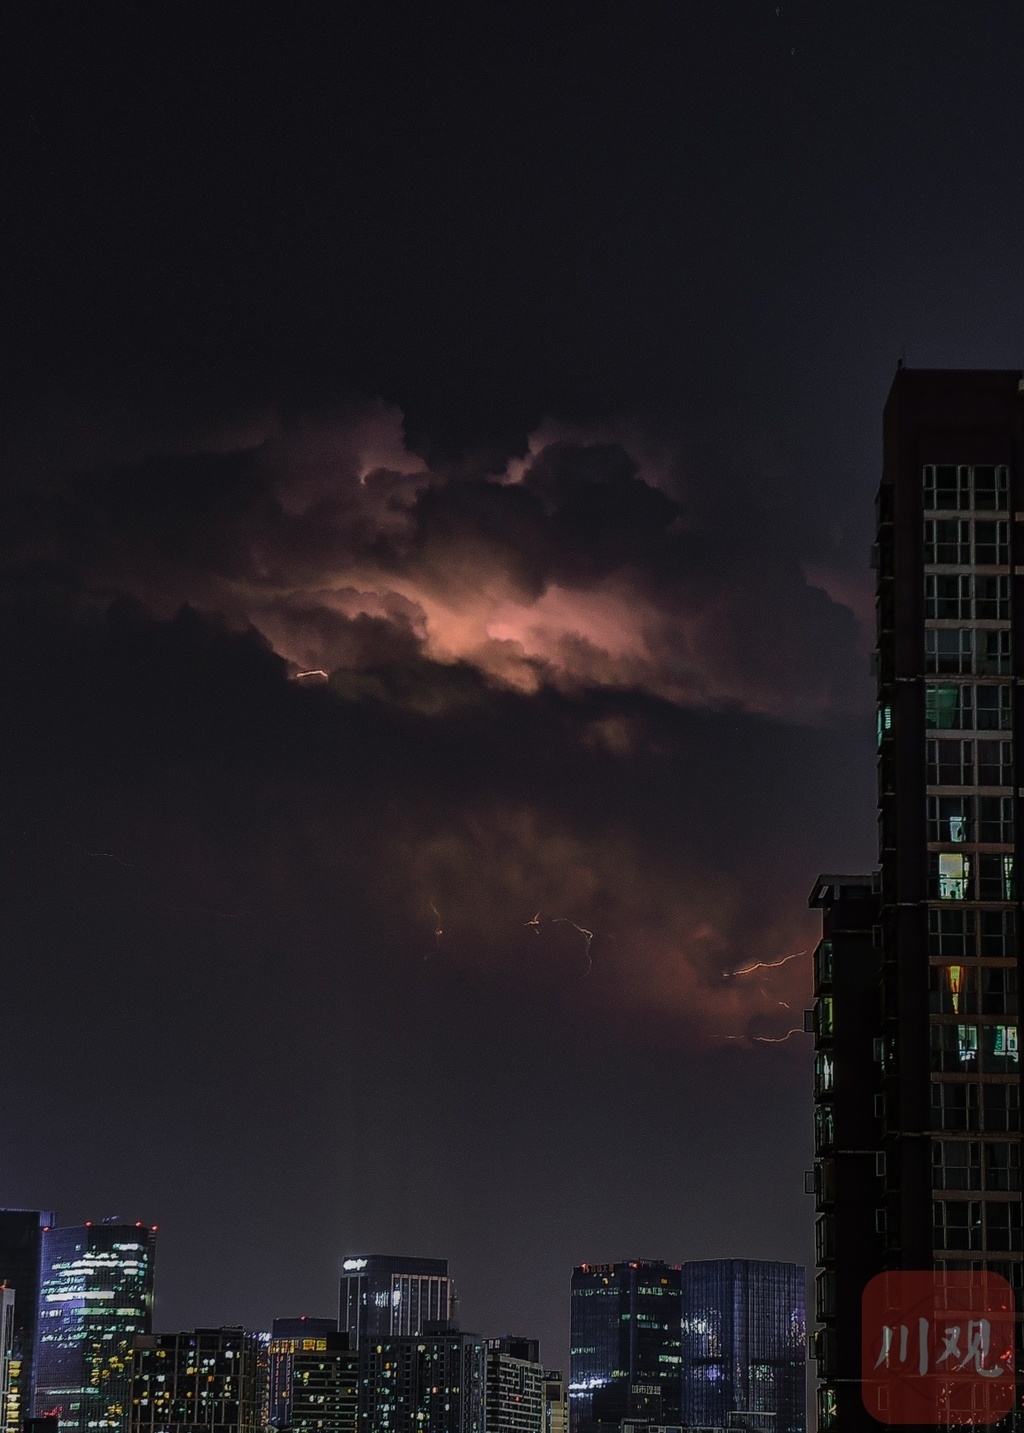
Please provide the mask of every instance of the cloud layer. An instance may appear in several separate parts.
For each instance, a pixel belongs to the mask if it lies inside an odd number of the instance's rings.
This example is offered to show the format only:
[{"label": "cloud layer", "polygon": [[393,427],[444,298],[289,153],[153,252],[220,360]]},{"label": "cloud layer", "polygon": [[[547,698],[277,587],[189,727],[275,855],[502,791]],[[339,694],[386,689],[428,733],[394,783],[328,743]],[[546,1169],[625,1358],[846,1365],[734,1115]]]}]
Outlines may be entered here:
[{"label": "cloud layer", "polygon": [[806,961],[733,978],[732,972],[806,949],[813,935],[802,894],[831,852],[811,849],[829,825],[828,800],[856,775],[836,763],[849,722],[863,721],[867,689],[853,612],[827,595],[817,567],[808,582],[794,529],[753,487],[697,480],[677,455],[612,436],[546,431],[508,462],[433,469],[404,447],[399,413],[378,405],[288,427],[266,420],[242,440],[210,433],[181,450],[76,471],[21,494],[4,611],[7,663],[16,676],[20,757],[34,784],[60,788],[67,847],[95,882],[101,846],[111,847],[105,878],[125,876],[143,899],[174,904],[177,890],[214,887],[190,900],[194,909],[226,912],[257,904],[261,923],[309,940],[308,913],[362,936],[376,963],[411,962],[426,982],[467,978],[507,992],[539,991],[573,1008],[707,1041],[776,1039],[794,1025],[807,992]]}]

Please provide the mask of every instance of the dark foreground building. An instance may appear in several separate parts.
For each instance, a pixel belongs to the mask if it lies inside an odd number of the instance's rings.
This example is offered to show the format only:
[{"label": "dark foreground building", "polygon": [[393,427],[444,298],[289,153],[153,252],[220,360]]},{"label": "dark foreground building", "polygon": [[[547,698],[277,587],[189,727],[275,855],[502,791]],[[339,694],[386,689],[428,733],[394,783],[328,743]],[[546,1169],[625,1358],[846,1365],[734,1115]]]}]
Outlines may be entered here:
[{"label": "dark foreground building", "polygon": [[267,1355],[268,1423],[279,1430],[291,1426],[292,1375],[296,1354],[325,1352],[328,1348],[327,1335],[337,1335],[337,1320],[304,1316],[292,1318],[278,1318],[273,1321]]},{"label": "dark foreground building", "polygon": [[[877,500],[877,632],[880,879],[873,897],[856,878],[822,878],[813,901],[826,912],[816,991],[819,1314],[825,1326],[815,1343],[820,1377],[819,1428],[847,1432],[880,1426],[860,1407],[860,1295],[874,1270],[995,1271],[1012,1283],[1020,1306],[1024,1252],[1020,1156],[1021,1105],[1018,1006],[1020,966],[1018,834],[1021,820],[1017,732],[1024,732],[1024,590],[1024,388],[1020,372],[900,371],[896,374],[885,409],[882,478]],[[1005,1426],[1020,1425],[1021,1388]]]},{"label": "dark foreground building", "polygon": [[136,1339],[133,1354],[129,1433],[236,1433],[259,1433],[258,1406],[259,1336],[237,1327],[198,1329],[182,1333]]},{"label": "dark foreground building", "polygon": [[136,1336],[152,1332],[154,1233],[147,1225],[107,1222],[42,1231],[40,1292],[35,1353],[35,1417],[56,1416],[59,1433],[124,1433],[129,1417],[131,1348]]},{"label": "dark foreground building", "polygon": [[33,1358],[37,1319],[42,1231],[57,1223],[55,1212],[0,1208],[0,1282],[14,1291],[13,1339],[6,1410],[9,1426],[16,1429],[32,1412],[31,1396],[33,1373]]},{"label": "dark foreground building", "polygon": [[484,1341],[453,1326],[429,1326],[417,1335],[365,1340],[360,1349],[360,1427],[367,1433],[467,1433],[485,1433],[486,1353]]},{"label": "dark foreground building", "polygon": [[570,1414],[572,1433],[593,1433],[630,1417],[654,1423],[678,1423],[680,1407],[680,1268],[658,1261],[640,1260],[613,1264],[585,1264],[574,1268],[571,1281]]},{"label": "dark foreground building", "polygon": [[682,1422],[690,1427],[769,1427],[777,1433],[806,1433],[806,1271],[802,1266],[784,1262],[738,1259],[686,1262],[682,1268]]}]

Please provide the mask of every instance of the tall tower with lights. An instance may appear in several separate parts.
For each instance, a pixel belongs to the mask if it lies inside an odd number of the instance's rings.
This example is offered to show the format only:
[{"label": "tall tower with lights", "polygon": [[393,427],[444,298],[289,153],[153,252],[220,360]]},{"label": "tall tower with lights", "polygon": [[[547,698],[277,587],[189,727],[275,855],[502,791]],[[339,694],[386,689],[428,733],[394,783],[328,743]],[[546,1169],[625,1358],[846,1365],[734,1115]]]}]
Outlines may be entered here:
[{"label": "tall tower with lights", "polygon": [[[1021,1080],[1019,1035],[1021,770],[1016,757],[1024,720],[1024,382],[1017,372],[898,370],[884,414],[882,478],[877,500],[877,612],[879,875],[820,878],[811,901],[825,912],[825,934],[817,953],[814,1022],[816,1049],[817,1341],[820,1430],[878,1427],[860,1406],[860,1297],[867,1278],[878,1271],[997,1272],[1013,1286],[1019,1309],[1024,1277],[1024,1208],[1021,1190]],[[1021,1384],[1012,1422],[1021,1423]]]},{"label": "tall tower with lights", "polygon": [[128,1425],[132,1345],[136,1336],[151,1334],[155,1230],[142,1224],[105,1221],[79,1227],[50,1229],[43,1232],[39,1305],[35,1357],[35,1416],[56,1415],[59,1433],[123,1432]]}]

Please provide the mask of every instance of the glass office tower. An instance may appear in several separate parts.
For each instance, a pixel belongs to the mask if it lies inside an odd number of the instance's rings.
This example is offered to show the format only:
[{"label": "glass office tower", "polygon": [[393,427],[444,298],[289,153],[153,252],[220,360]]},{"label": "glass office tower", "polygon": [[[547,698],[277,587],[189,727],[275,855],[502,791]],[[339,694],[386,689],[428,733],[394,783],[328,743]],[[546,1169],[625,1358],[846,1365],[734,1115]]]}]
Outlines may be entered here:
[{"label": "glass office tower", "polygon": [[445,1322],[452,1317],[455,1298],[454,1286],[448,1272],[448,1260],[378,1255],[347,1257],[341,1262],[339,1329],[349,1334],[354,1346],[366,1337],[376,1338],[415,1334],[428,1323]]},{"label": "glass office tower", "polygon": [[573,1270],[571,1287],[570,1410],[572,1433],[592,1433],[603,1426],[619,1424],[626,1417],[644,1418],[653,1423],[679,1422],[680,1392],[680,1268],[658,1261],[640,1260],[616,1264],[582,1265]]},{"label": "glass office tower", "polygon": [[787,1262],[735,1259],[686,1262],[682,1268],[682,1420],[687,1425],[769,1427],[777,1433],[806,1433],[806,1269]]},{"label": "glass office tower", "polygon": [[60,1433],[88,1433],[109,1429],[122,1433],[127,1426],[131,1348],[135,1336],[152,1332],[154,1231],[145,1225],[105,1221],[80,1227],[44,1230],[42,1241],[40,1291],[35,1356],[35,1416],[56,1415]]}]

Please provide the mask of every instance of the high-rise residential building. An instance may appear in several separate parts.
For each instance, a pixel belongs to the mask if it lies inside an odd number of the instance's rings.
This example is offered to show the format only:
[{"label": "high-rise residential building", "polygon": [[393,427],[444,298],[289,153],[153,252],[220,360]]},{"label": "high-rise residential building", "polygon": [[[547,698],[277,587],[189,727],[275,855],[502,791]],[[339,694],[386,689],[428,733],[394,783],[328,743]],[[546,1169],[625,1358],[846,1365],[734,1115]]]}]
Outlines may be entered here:
[{"label": "high-rise residential building", "polygon": [[268,1421],[274,1428],[284,1429],[291,1425],[291,1403],[293,1363],[296,1354],[324,1352],[328,1349],[327,1336],[338,1332],[337,1319],[300,1316],[293,1318],[280,1318],[273,1321],[268,1348]]},{"label": "high-rise residential building", "polygon": [[628,1417],[645,1418],[651,1422],[678,1422],[680,1405],[680,1268],[660,1261],[642,1260],[610,1264],[585,1264],[574,1268],[571,1283],[570,1414],[572,1433],[590,1433]]},{"label": "high-rise residential building", "polygon": [[142,1223],[128,1224],[110,1220],[78,1227],[43,1230],[39,1303],[35,1355],[34,1400],[36,1417],[55,1414],[60,1433],[92,1433],[108,1429],[122,1433],[127,1426],[131,1349],[135,1336],[151,1333],[155,1231]]},{"label": "high-rise residential building", "polygon": [[259,1397],[258,1382],[259,1336],[238,1327],[204,1328],[173,1334],[135,1338],[132,1354],[129,1433],[236,1433],[259,1433]]},{"label": "high-rise residential building", "polygon": [[539,1345],[537,1340],[508,1336],[486,1340],[487,1373],[486,1378],[486,1433],[545,1433],[545,1372],[539,1360]]},{"label": "high-rise residential building", "polygon": [[321,1337],[301,1341],[304,1345],[293,1354],[291,1365],[290,1425],[293,1433],[357,1433],[359,1425],[359,1351],[350,1346],[348,1334],[329,1332]]},{"label": "high-rise residential building", "polygon": [[[994,1271],[1012,1283],[1020,1307],[1024,1250],[1020,1157],[1021,1105],[1018,1006],[1020,979],[1018,837],[1022,788],[1014,756],[1018,729],[1024,728],[1024,644],[1014,638],[1024,618],[1020,577],[1024,563],[1024,381],[1020,372],[900,370],[895,375],[884,413],[882,476],[877,498],[876,584],[880,875],[875,916],[862,895],[854,912],[849,889],[822,877],[825,930],[818,964],[830,946],[831,973],[816,983],[815,1024],[818,1063],[833,1059],[834,1098],[819,1090],[818,1124],[835,1115],[835,1146],[819,1145],[818,1251],[824,1327],[817,1341],[821,1429],[875,1427],[860,1401],[860,1297],[866,1277],[877,1270]],[[852,1035],[843,982],[854,978],[855,948],[881,965],[873,1022]],[[843,1174],[855,1147],[876,1164],[873,1186],[866,1163],[853,1176],[865,1190],[861,1208],[844,1193]],[[866,953],[868,923],[874,926],[873,955]],[[848,987],[867,1012],[868,993]],[[864,1070],[868,1040],[874,1057],[870,1076]],[[861,1068],[855,1085],[848,1059]]]},{"label": "high-rise residential building", "polygon": [[817,1274],[814,1287],[814,1313],[819,1326],[812,1340],[818,1371],[817,1422],[820,1432],[840,1428],[851,1433],[877,1426],[867,1413],[861,1398],[861,1330],[862,1296],[866,1283],[884,1267],[879,1215],[882,1203],[881,1165],[883,1160],[881,1094],[877,1056],[881,1034],[880,882],[877,872],[860,875],[821,875],[810,896],[810,907],[822,910],[823,933],[814,955],[814,1137],[815,1163],[812,1188],[817,1214],[815,1232]]},{"label": "high-rise residential building", "polygon": [[15,1302],[12,1361],[8,1399],[8,1418],[17,1428],[32,1412],[33,1357],[37,1323],[42,1231],[57,1224],[56,1214],[51,1211],[0,1209],[0,1282],[14,1290]]},{"label": "high-rise residential building", "polygon": [[569,1405],[568,1390],[563,1373],[559,1370],[545,1370],[544,1381],[544,1405],[545,1419],[544,1423],[545,1433],[569,1433]]},{"label": "high-rise residential building", "polygon": [[419,1334],[364,1340],[360,1347],[360,1428],[369,1433],[485,1433],[486,1353],[484,1341],[451,1325],[427,1325]]},{"label": "high-rise residential building", "polygon": [[0,1283],[0,1433],[18,1433],[19,1423],[11,1420],[11,1382],[14,1347],[15,1291]]},{"label": "high-rise residential building", "polygon": [[686,1262],[682,1268],[682,1423],[697,1427],[766,1426],[780,1433],[806,1433],[806,1271],[802,1266],[785,1262],[737,1259]]},{"label": "high-rise residential building", "polygon": [[416,1333],[428,1323],[449,1321],[453,1316],[455,1295],[447,1260],[376,1255],[346,1257],[341,1263],[339,1329],[349,1334],[354,1345],[364,1338],[382,1338]]}]

